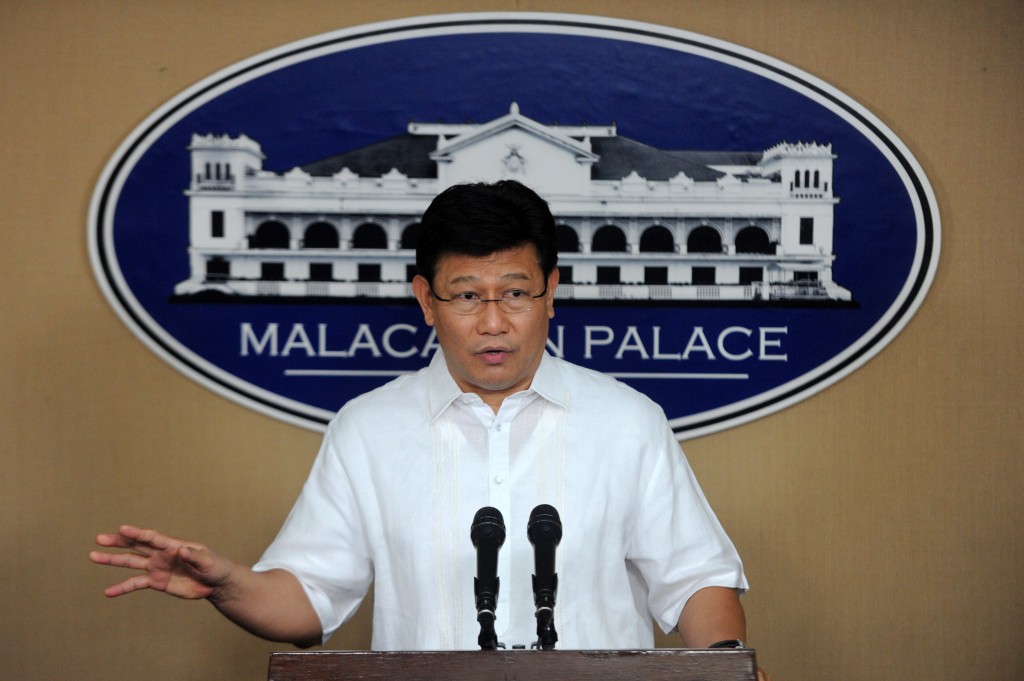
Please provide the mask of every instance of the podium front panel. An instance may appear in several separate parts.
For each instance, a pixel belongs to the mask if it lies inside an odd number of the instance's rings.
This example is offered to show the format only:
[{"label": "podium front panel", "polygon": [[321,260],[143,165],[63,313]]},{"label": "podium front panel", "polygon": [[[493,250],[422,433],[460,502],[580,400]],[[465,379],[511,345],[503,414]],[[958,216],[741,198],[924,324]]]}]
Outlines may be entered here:
[{"label": "podium front panel", "polygon": [[561,680],[586,681],[737,681],[756,681],[756,660],[754,650],[656,649],[655,650],[557,651],[526,650],[415,652],[321,651],[271,654],[268,681],[556,681]]}]

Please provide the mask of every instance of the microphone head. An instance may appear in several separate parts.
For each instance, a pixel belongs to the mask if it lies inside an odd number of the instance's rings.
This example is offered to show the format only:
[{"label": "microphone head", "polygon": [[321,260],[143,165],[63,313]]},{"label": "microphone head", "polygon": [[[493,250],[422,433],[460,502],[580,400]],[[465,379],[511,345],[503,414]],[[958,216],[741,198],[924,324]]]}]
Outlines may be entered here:
[{"label": "microphone head", "polygon": [[502,514],[498,509],[491,507],[483,507],[475,515],[471,528],[471,539],[474,547],[483,546],[498,549],[504,544],[506,532]]},{"label": "microphone head", "polygon": [[559,515],[555,508],[547,504],[540,504],[532,510],[528,523],[528,537],[531,544],[535,544],[539,541],[550,542],[557,546],[562,537],[562,528]]}]

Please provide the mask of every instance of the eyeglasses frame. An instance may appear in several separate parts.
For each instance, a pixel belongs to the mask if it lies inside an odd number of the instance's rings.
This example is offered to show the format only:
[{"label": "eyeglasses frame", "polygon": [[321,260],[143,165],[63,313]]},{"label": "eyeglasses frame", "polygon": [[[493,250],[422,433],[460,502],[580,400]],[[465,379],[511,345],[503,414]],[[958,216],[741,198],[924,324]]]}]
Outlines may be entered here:
[{"label": "eyeglasses frame", "polygon": [[[494,303],[507,314],[517,314],[527,312],[532,309],[532,306],[528,308],[514,312],[501,308],[499,304],[505,300],[503,298],[491,299],[485,299],[481,298],[477,311],[461,313],[456,311],[456,314],[462,314],[467,315],[478,314],[485,309],[487,303]],[[442,302],[451,303],[455,301],[452,299],[440,297],[433,288],[432,282],[427,281],[430,292],[434,299]],[[541,293],[529,296],[531,300],[536,300],[544,297],[548,292],[548,286],[546,278],[545,285]]]}]

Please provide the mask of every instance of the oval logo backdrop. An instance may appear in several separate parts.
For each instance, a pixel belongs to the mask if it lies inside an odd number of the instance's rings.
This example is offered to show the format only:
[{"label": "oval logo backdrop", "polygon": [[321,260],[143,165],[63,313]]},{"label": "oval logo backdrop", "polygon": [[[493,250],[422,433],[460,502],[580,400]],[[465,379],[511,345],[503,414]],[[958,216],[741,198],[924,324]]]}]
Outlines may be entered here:
[{"label": "oval logo backdrop", "polygon": [[910,152],[880,121],[847,96],[802,71],[736,45],[661,26],[588,16],[523,13],[424,16],[347,29],[284,46],[227,68],[174,97],[133,131],[108,164],[94,193],[89,220],[90,253],[99,284],[126,324],[157,354],[200,383],[243,404],[294,424],[320,429],[348,399],[426,364],[437,345],[410,293],[418,218],[434,194],[457,182],[518,178],[548,199],[559,226],[561,280],[548,351],[626,381],[662,405],[680,439],[717,431],[792,405],[851,373],[891,341],[921,304],[936,269],[940,223],[932,190]]}]

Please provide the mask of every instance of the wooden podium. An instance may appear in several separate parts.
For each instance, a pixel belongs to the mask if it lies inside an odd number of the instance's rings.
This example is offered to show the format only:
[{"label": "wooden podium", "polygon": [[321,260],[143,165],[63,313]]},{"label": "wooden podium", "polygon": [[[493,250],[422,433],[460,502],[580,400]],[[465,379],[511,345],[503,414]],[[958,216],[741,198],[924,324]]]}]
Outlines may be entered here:
[{"label": "wooden podium", "polygon": [[339,651],[271,653],[267,681],[638,681],[756,681],[755,651],[747,649],[653,649],[655,650],[553,651],[523,650],[419,652],[385,652]]}]

